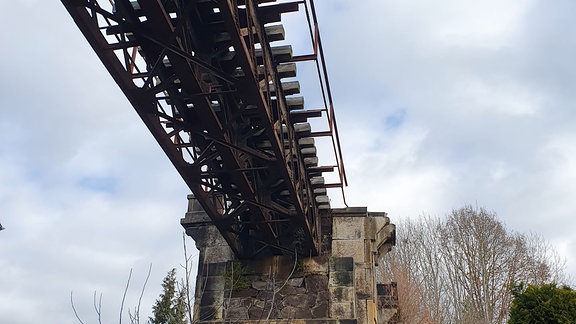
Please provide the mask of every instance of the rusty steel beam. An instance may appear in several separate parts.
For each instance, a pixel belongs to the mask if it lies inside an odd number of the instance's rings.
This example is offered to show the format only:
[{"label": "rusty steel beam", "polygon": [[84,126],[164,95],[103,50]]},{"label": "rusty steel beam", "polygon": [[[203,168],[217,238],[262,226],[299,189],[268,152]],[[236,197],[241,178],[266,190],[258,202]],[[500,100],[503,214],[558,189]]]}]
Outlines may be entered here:
[{"label": "rusty steel beam", "polygon": [[[313,186],[310,178],[335,169],[308,165],[298,141],[300,137],[294,123],[317,117],[326,112],[332,114],[332,104],[321,110],[290,111],[281,81],[282,77],[295,77],[295,66],[283,65],[282,72],[278,71],[279,62],[268,39],[266,24],[280,21],[282,13],[296,11],[303,2],[245,1],[222,0],[208,1],[151,0],[102,2],[95,0],[61,0],[89,43],[191,190],[238,258],[249,258],[277,254],[296,253],[304,255],[320,254],[320,213],[315,191],[325,180],[315,181]],[[319,38],[315,43],[313,57],[306,57],[317,61]],[[323,131],[333,138],[335,129],[330,121],[330,131]],[[296,107],[291,100],[291,109],[304,109],[302,100]],[[283,38],[283,32],[274,36],[274,41]],[[319,197],[318,201],[327,202],[326,197]],[[295,56],[292,60],[300,60],[303,56]],[[336,165],[342,178],[341,166]]]},{"label": "rusty steel beam", "polygon": [[[254,47],[246,43],[245,39],[241,34],[238,9],[231,0],[221,1],[219,7],[228,28],[230,34],[235,51],[239,53],[239,60],[245,75],[241,88],[249,101],[259,107],[258,111],[262,120],[266,120],[265,127],[269,137],[272,141],[272,148],[283,165],[280,169],[287,181],[287,185],[295,210],[295,215],[290,218],[304,230],[304,245],[310,254],[317,254],[319,241],[315,236],[319,233],[311,222],[319,218],[314,215],[308,217],[307,212],[313,212],[314,210],[303,204],[302,192],[297,189],[298,185],[306,184],[306,180],[298,178],[292,164],[295,155],[298,160],[297,167],[304,166],[303,159],[296,148],[296,140],[292,127],[286,127],[288,133],[289,151],[287,157],[284,146],[284,139],[279,137],[279,133],[282,134],[282,125],[290,125],[285,100],[279,100],[278,111],[275,118],[267,99],[259,86],[258,73],[258,65],[250,58],[254,56]],[[279,93],[278,98],[283,98],[280,80],[276,74],[276,65],[273,60],[269,43],[262,43],[264,67],[268,77]],[[253,1],[247,0],[246,5],[246,13],[247,19],[251,19],[259,39],[266,39],[263,28],[258,19],[257,8]],[[307,197],[313,197],[312,192],[308,186]],[[305,171],[301,168],[299,175],[305,175]]]}]

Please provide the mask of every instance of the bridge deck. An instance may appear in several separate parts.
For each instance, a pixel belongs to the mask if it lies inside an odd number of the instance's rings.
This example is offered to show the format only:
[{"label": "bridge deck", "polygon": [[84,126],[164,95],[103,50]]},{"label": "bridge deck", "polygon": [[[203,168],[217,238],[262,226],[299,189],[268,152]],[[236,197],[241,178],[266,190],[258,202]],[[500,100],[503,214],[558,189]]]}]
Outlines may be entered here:
[{"label": "bridge deck", "polygon": [[[315,255],[320,252],[320,213],[330,208],[326,188],[343,187],[345,180],[329,86],[312,2],[250,1],[114,0],[61,0],[94,50],[237,256],[247,258],[284,253]],[[275,42],[283,40],[286,32],[280,23],[282,14],[303,9],[308,17],[314,50],[313,54],[294,56],[290,45],[274,46]],[[305,109],[303,98],[298,96],[300,85],[295,79],[296,63],[307,60],[316,64],[325,107],[318,109]],[[313,136],[326,136],[332,139],[336,165],[319,166]],[[312,132],[308,118],[327,118],[328,130]],[[338,183],[325,184],[323,173],[338,171]]]}]

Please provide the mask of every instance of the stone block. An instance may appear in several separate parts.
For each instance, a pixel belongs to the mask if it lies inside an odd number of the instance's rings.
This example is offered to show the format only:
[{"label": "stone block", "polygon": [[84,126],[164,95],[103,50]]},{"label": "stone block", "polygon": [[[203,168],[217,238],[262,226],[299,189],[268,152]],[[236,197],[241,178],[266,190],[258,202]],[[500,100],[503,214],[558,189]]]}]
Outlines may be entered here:
[{"label": "stone block", "polygon": [[365,217],[333,217],[332,236],[333,239],[360,239],[364,238],[364,225]]},{"label": "stone block", "polygon": [[379,318],[379,323],[389,323],[396,315],[398,311],[398,309],[382,309],[378,312],[380,313]]},{"label": "stone block", "polygon": [[297,308],[290,306],[286,306],[282,308],[280,312],[282,320],[283,319],[291,319],[296,317],[294,316]]},{"label": "stone block", "polygon": [[224,276],[226,273],[226,268],[227,262],[218,262],[214,263],[205,263],[203,267],[203,276]]},{"label": "stone block", "polygon": [[295,287],[288,285],[286,285],[277,293],[283,296],[290,295],[302,295],[306,294],[306,288],[302,287]]},{"label": "stone block", "polygon": [[364,242],[364,262],[367,264],[373,264],[373,254],[375,249],[374,246],[374,242],[375,241],[366,239]]},{"label": "stone block", "polygon": [[354,285],[354,272],[352,271],[344,271],[340,272],[332,272],[330,273],[329,282],[329,287],[336,287],[340,286],[347,287],[353,287]]},{"label": "stone block", "polygon": [[353,257],[332,257],[334,258],[330,258],[330,272],[349,271],[353,271],[354,269],[354,261]]},{"label": "stone block", "polygon": [[387,213],[385,212],[370,212],[369,211],[368,216],[373,218],[375,222],[376,228],[377,229],[378,229],[390,223],[390,220]]},{"label": "stone block", "polygon": [[234,308],[249,308],[252,304],[252,300],[251,298],[239,297],[234,298],[234,297],[229,299],[229,304],[228,302],[227,307]]},{"label": "stone block", "polygon": [[378,297],[382,297],[397,296],[397,284],[396,282],[392,282],[388,284],[378,284],[376,285],[377,291],[377,295]]},{"label": "stone block", "polygon": [[[258,290],[248,287],[249,288],[237,289],[232,290],[231,295],[231,297],[256,297],[258,294]],[[230,295],[230,294],[229,290],[226,290],[226,294]]]},{"label": "stone block", "polygon": [[[303,304],[305,303],[312,306],[316,305],[319,302],[317,294],[313,294],[307,293],[303,295],[301,301]],[[328,301],[327,297],[324,301]],[[325,296],[328,296],[327,292]]]},{"label": "stone block", "polygon": [[354,318],[354,303],[352,302],[332,302],[330,305],[330,317],[333,318],[345,319]]},{"label": "stone block", "polygon": [[302,295],[288,295],[284,298],[283,303],[288,306],[299,307],[308,307],[307,299]]},{"label": "stone block", "polygon": [[218,230],[214,225],[202,225],[204,226],[191,227],[187,228],[188,234],[195,240],[196,246],[200,249],[206,247],[217,245],[228,245]]},{"label": "stone block", "polygon": [[251,307],[258,307],[263,309],[268,305],[268,301],[266,301],[254,299],[253,302],[253,306]]},{"label": "stone block", "polygon": [[248,314],[250,319],[255,319],[266,318],[267,315],[269,310],[265,310],[263,307],[253,306],[248,309]]},{"label": "stone block", "polygon": [[300,278],[292,278],[287,281],[287,284],[293,287],[302,287],[304,280],[304,278],[302,277]]},{"label": "stone block", "polygon": [[273,297],[274,292],[270,291],[258,291],[256,298],[262,300],[272,300],[272,295]]},{"label": "stone block", "polygon": [[[281,312],[283,308],[281,301],[277,300],[275,300],[273,304],[272,304],[271,300],[268,300],[263,308],[264,308],[265,314],[265,318],[264,316],[265,319],[270,311],[270,318],[273,319],[278,319],[282,318]],[[261,317],[256,319],[261,320]]]},{"label": "stone block", "polygon": [[355,280],[355,284],[356,294],[359,299],[372,299],[374,293],[373,278],[373,272],[369,269],[365,268],[357,267],[354,274]]},{"label": "stone block", "polygon": [[203,290],[206,291],[223,291],[225,288],[225,282],[226,280],[224,276],[209,276],[204,278],[203,279]]},{"label": "stone block", "polygon": [[329,304],[326,300],[326,302],[323,302],[317,303],[311,308],[312,318],[319,318],[328,317]]},{"label": "stone block", "polygon": [[201,296],[200,301],[200,306],[213,306],[215,307],[222,306],[224,302],[224,295],[223,291],[204,291]]},{"label": "stone block", "polygon": [[306,292],[309,294],[316,294],[321,291],[327,291],[328,289],[328,276],[326,275],[310,275],[305,278],[305,284]]},{"label": "stone block", "polygon": [[330,299],[331,303],[338,302],[336,303],[349,302],[353,302],[355,298],[355,289],[352,287],[331,287],[329,288],[330,294]]},{"label": "stone block", "polygon": [[186,212],[185,217],[180,219],[180,223],[185,227],[187,227],[198,228],[202,226],[211,225],[211,220],[209,216],[203,211],[190,211]]},{"label": "stone block", "polygon": [[312,313],[310,308],[308,307],[295,307],[295,309],[293,313],[293,319],[308,319],[312,317]]},{"label": "stone block", "polygon": [[218,320],[223,318],[223,307],[221,306],[200,306],[198,309],[198,316],[200,321],[203,321]]},{"label": "stone block", "polygon": [[228,245],[213,245],[204,247],[204,262],[209,263],[225,262],[234,259],[234,255],[231,249]]},{"label": "stone block", "polygon": [[332,240],[332,257],[353,257],[355,263],[363,263],[365,255],[365,245],[363,239],[356,240]]},{"label": "stone block", "polygon": [[356,311],[355,316],[357,320],[361,323],[370,323],[368,320],[368,313],[366,300],[357,300],[356,303]]},{"label": "stone block", "polygon": [[[356,319],[343,319],[338,321],[339,324],[357,324],[358,322],[358,320]],[[359,322],[362,323],[364,322]]]},{"label": "stone block", "polygon": [[333,208],[332,213],[333,217],[354,216],[358,216],[362,217],[367,215],[368,214],[367,207],[348,207],[344,208]]},{"label": "stone block", "polygon": [[373,240],[375,236],[376,229],[375,228],[375,222],[373,218],[371,217],[366,217],[364,224],[364,237],[362,238],[369,240]]},{"label": "stone block", "polygon": [[248,320],[249,318],[248,312],[248,308],[243,306],[238,307],[234,307],[230,306],[225,309],[225,318],[228,323],[228,321],[232,322],[240,320]]},{"label": "stone block", "polygon": [[330,293],[328,289],[328,287],[326,291],[319,292],[315,297],[315,302],[316,304],[320,303],[327,302],[330,300]]},{"label": "stone block", "polygon": [[377,296],[384,296],[389,295],[389,290],[388,285],[384,284],[377,284]]},{"label": "stone block", "polygon": [[252,288],[256,289],[257,290],[268,290],[272,288],[272,284],[271,282],[263,281],[253,281],[251,284]]}]

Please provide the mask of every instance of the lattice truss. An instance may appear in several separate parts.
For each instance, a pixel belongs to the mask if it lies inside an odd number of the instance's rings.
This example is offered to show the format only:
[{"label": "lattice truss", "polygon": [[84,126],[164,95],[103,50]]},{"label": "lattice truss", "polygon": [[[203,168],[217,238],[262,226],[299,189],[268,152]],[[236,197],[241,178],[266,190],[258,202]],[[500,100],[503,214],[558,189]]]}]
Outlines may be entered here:
[{"label": "lattice truss", "polygon": [[[326,188],[342,187],[345,180],[330,97],[327,102],[325,88],[329,92],[323,60],[319,60],[319,41],[315,20],[310,29],[314,47],[314,54],[296,57],[289,46],[271,46],[272,42],[284,40],[284,29],[280,22],[282,13],[297,11],[303,6],[309,18],[313,3],[306,2],[177,0],[149,0],[129,1],[61,0],[99,57],[179,172],[210,218],[210,222],[216,225],[237,256],[243,258],[282,253],[318,254],[321,250],[319,215],[330,207]],[[305,109],[303,97],[296,96],[301,90],[296,78],[296,62],[310,59],[317,65],[326,106],[320,109]],[[337,165],[319,166],[314,138],[319,136],[331,137]],[[312,132],[307,118],[327,117],[329,127],[328,131]],[[340,182],[325,185],[322,173],[338,171]]]}]

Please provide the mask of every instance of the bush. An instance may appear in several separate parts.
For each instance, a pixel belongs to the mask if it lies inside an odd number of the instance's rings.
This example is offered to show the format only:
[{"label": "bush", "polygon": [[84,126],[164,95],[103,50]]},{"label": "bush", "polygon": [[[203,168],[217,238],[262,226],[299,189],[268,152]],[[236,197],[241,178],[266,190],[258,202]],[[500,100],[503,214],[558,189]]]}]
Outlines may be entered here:
[{"label": "bush", "polygon": [[509,324],[526,323],[576,323],[576,292],[569,287],[565,286],[557,287],[556,284],[545,284],[538,286],[534,285],[530,285],[522,292],[518,294],[518,289],[513,289],[514,297],[510,311],[510,315]]}]

